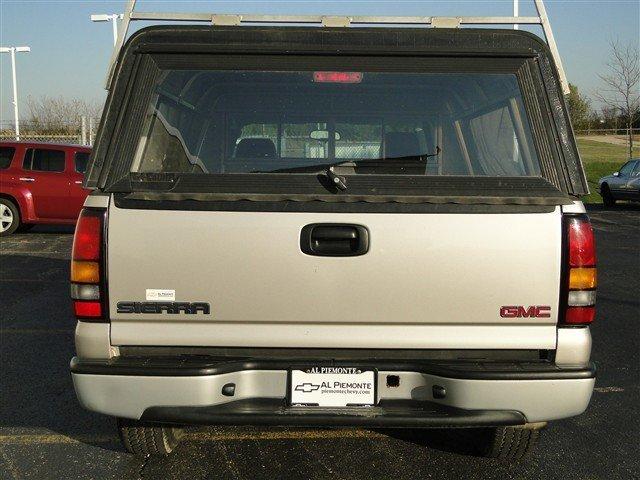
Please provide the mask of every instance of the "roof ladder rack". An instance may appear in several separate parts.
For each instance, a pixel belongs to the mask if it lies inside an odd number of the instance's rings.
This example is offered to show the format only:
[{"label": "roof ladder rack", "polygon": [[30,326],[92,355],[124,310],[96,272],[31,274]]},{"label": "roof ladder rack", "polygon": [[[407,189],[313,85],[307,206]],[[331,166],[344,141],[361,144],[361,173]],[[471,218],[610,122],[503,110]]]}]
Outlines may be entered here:
[{"label": "roof ladder rack", "polygon": [[430,26],[434,28],[457,28],[462,25],[512,25],[515,29],[519,25],[540,25],[543,31],[557,69],[563,92],[569,93],[568,83],[543,0],[533,0],[538,16],[517,16],[517,0],[514,0],[514,16],[468,16],[446,17],[416,16],[342,16],[320,15],[282,15],[183,13],[161,12],[143,12],[135,11],[136,0],[128,0],[109,65],[106,88],[110,88],[114,73],[115,65],[128,33],[130,22],[135,21],[199,22],[225,26],[249,24],[272,25],[285,25],[290,24],[319,26],[332,28],[339,27],[348,27],[353,25],[384,26],[400,25],[407,26]]}]

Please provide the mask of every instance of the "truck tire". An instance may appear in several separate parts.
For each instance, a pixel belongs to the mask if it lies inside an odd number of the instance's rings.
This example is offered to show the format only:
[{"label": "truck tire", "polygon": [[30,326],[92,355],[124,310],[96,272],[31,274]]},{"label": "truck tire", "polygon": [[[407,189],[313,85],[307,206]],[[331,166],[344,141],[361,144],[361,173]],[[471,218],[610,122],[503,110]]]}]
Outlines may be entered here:
[{"label": "truck tire", "polygon": [[499,427],[488,429],[485,433],[484,437],[480,446],[482,455],[486,457],[513,461],[522,459],[533,450],[538,440],[542,426],[524,426],[522,427]]},{"label": "truck tire", "polygon": [[146,456],[153,455],[167,455],[173,451],[183,434],[183,430],[175,427],[146,424],[138,421],[126,419],[118,419],[118,425],[119,435],[124,446],[128,452],[138,455]]},{"label": "truck tire", "polygon": [[20,216],[19,209],[12,201],[5,198],[0,198],[0,236],[10,235],[16,231],[20,225]]},{"label": "truck tire", "polygon": [[603,184],[601,188],[601,198],[602,196],[604,206],[608,207],[612,207],[616,205],[616,201],[612,195],[612,194],[608,185],[607,184]]}]

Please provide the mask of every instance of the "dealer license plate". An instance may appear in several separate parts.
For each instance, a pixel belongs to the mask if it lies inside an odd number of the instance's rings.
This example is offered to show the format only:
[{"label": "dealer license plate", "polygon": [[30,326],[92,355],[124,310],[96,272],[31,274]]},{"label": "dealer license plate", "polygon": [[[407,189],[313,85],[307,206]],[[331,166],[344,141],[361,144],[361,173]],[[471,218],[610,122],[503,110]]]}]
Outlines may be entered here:
[{"label": "dealer license plate", "polygon": [[290,370],[290,404],[295,405],[310,405],[322,407],[341,407],[374,405],[376,396],[376,376],[374,370],[351,367],[314,366],[306,368]]}]

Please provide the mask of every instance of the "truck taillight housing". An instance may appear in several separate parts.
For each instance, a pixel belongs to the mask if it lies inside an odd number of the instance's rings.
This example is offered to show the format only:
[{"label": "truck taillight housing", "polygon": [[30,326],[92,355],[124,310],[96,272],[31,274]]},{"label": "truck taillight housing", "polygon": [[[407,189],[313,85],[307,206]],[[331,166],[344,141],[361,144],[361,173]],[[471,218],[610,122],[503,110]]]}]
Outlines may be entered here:
[{"label": "truck taillight housing", "polygon": [[588,217],[583,214],[578,215],[564,215],[565,261],[564,290],[565,294],[564,304],[565,308],[559,323],[566,325],[584,325],[589,324],[594,320],[596,295],[597,279],[595,241],[593,230]]},{"label": "truck taillight housing", "polygon": [[73,242],[71,264],[71,295],[75,316],[80,320],[98,322],[108,322],[105,281],[104,242],[104,233],[106,209],[83,208],[77,222]]}]

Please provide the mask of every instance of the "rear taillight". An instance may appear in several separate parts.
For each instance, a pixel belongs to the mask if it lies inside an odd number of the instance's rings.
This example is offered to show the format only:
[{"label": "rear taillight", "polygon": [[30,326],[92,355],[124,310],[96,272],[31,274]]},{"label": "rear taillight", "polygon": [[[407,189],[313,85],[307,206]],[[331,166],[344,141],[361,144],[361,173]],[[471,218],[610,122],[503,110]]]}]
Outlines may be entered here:
[{"label": "rear taillight", "polygon": [[565,215],[564,220],[565,257],[564,300],[565,309],[559,323],[567,325],[583,325],[591,323],[595,316],[595,307],[597,280],[595,240],[590,222],[586,214],[578,215]]},{"label": "rear taillight", "polygon": [[106,210],[85,208],[81,212],[77,222],[72,249],[71,272],[71,295],[75,315],[79,319],[85,321],[104,322],[108,321],[106,298],[104,259],[104,225]]}]

